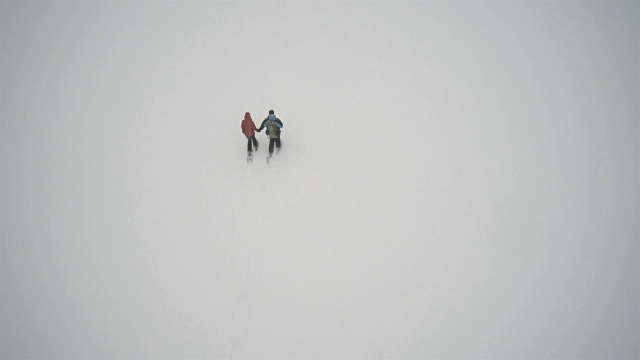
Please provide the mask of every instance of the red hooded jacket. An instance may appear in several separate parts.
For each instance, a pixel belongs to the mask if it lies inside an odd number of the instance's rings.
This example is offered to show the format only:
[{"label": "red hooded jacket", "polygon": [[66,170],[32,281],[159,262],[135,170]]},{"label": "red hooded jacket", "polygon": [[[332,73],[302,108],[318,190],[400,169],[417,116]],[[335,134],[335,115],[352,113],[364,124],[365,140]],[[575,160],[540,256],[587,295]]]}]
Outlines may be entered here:
[{"label": "red hooded jacket", "polygon": [[258,130],[256,126],[251,117],[249,112],[245,112],[245,117],[241,124],[241,128],[245,136],[250,137],[256,136],[255,135],[255,131],[259,131]]}]

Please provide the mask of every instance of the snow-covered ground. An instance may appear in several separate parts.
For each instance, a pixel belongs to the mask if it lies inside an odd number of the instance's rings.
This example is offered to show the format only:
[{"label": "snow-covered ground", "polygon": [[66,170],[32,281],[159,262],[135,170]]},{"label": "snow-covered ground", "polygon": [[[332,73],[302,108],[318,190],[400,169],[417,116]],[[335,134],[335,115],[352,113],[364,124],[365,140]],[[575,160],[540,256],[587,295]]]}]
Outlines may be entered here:
[{"label": "snow-covered ground", "polygon": [[[7,2],[1,2],[1,264],[0,358],[35,358],[637,358],[639,354],[639,100],[640,6],[634,2],[470,2],[292,2],[238,3],[216,2]],[[283,150],[269,166],[266,162],[268,138],[258,133],[261,148],[248,166],[240,123],[247,110],[259,126],[270,108],[283,120]]]}]

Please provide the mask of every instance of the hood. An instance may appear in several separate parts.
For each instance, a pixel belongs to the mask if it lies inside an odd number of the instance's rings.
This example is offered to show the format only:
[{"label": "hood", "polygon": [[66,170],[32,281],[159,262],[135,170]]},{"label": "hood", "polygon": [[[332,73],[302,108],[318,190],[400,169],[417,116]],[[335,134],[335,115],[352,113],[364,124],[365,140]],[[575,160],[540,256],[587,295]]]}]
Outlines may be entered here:
[{"label": "hood", "polygon": [[251,116],[249,112],[246,112],[245,115],[244,120],[252,121],[252,120]]}]

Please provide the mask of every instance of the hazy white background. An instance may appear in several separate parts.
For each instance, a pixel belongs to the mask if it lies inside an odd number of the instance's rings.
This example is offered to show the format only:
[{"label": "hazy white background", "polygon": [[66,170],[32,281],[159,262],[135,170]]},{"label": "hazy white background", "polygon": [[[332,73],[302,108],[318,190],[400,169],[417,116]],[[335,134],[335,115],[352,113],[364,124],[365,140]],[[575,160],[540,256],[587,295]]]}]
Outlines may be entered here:
[{"label": "hazy white background", "polygon": [[[640,7],[637,2],[80,2],[1,2],[1,278],[0,357],[9,359],[140,358],[634,358],[640,356],[639,139]],[[247,166],[240,122],[248,110],[259,123],[271,108],[284,121],[283,150],[270,168],[265,162],[268,140],[259,133],[260,149],[253,164]]]}]

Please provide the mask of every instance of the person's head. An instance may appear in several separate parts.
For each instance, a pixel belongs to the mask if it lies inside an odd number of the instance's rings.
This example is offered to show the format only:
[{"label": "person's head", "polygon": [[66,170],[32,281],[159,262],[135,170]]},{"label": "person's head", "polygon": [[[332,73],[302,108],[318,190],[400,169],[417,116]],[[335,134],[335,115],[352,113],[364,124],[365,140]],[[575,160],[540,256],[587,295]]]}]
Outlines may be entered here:
[{"label": "person's head", "polygon": [[245,113],[245,118],[246,120],[250,120],[251,118],[250,113],[248,112]]},{"label": "person's head", "polygon": [[274,110],[269,110],[269,114],[272,115],[270,114],[274,114]]}]

